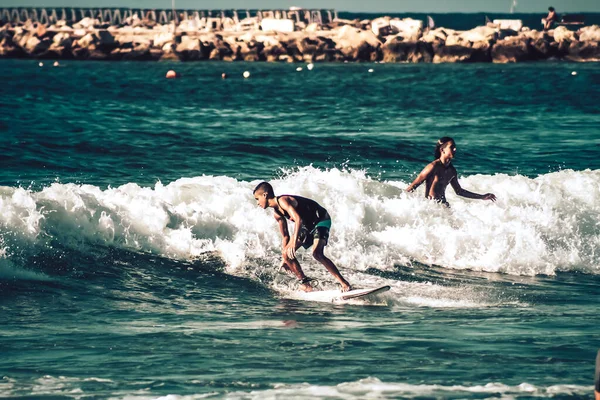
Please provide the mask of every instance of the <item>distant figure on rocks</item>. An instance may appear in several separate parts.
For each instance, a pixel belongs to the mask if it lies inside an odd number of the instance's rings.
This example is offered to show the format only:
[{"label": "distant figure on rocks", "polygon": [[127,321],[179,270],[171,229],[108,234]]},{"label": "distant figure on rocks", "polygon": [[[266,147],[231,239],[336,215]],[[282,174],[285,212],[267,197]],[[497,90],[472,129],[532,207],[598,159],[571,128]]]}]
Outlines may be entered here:
[{"label": "distant figure on rocks", "polygon": [[481,195],[466,190],[461,187],[458,181],[456,168],[451,164],[456,152],[456,145],[453,139],[449,137],[443,137],[437,141],[434,154],[435,160],[426,166],[413,182],[408,186],[407,191],[411,192],[424,182],[426,182],[425,196],[430,199],[435,200],[449,207],[444,193],[449,183],[457,195],[472,199],[479,199],[496,201],[496,196],[491,193]]},{"label": "distant figure on rocks", "polygon": [[549,7],[548,10],[549,10],[548,14],[544,20],[543,18],[544,26],[544,30],[549,30],[552,26],[554,23],[558,22],[558,16],[555,11],[554,7]]}]

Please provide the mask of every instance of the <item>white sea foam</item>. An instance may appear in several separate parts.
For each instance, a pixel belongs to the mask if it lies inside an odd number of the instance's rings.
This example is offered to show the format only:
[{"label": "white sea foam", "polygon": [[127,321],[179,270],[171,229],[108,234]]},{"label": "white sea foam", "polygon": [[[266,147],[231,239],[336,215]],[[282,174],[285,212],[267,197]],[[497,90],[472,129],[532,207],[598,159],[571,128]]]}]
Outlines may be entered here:
[{"label": "white sea foam", "polygon": [[[459,198],[449,191],[450,210],[424,198],[422,189],[410,194],[403,191],[407,182],[373,180],[360,171],[324,170],[307,167],[285,174],[272,182],[278,194],[297,194],[315,199],[328,209],[334,220],[328,253],[340,267],[360,272],[368,268],[393,269],[394,264],[408,265],[414,259],[448,268],[526,275],[554,274],[558,271],[579,271],[600,274],[600,171],[560,171],[533,178],[503,175],[476,175],[459,179],[463,187],[478,193],[493,192],[499,197],[497,203]],[[191,178],[183,178],[166,185],[159,182],[152,188],[133,183],[103,190],[96,186],[55,183],[38,192],[17,188],[0,188],[0,232],[9,256],[19,248],[45,245],[49,237],[73,248],[97,244],[157,254],[177,259],[192,259],[206,252],[218,252],[226,262],[230,273],[246,274],[251,263],[276,264],[280,254],[280,236],[271,210],[259,209],[252,196],[252,190],[258,182],[243,182],[227,177],[202,176]],[[301,262],[312,262],[309,253],[302,253]]]},{"label": "white sea foam", "polygon": [[[413,384],[390,382],[383,382],[377,378],[369,377],[358,381],[342,383],[334,386],[312,385],[307,383],[299,384],[275,384],[272,389],[229,392],[218,397],[230,400],[247,399],[284,399],[288,398],[301,399],[323,398],[352,400],[369,398],[375,399],[418,398],[428,397],[437,398],[464,396],[468,398],[475,396],[490,395],[492,399],[500,396],[513,399],[526,398],[551,398],[559,396],[587,397],[593,390],[593,386],[571,385],[567,384],[546,386],[534,385],[525,382],[518,385],[508,385],[498,382],[492,382],[482,385],[467,386],[459,385]],[[142,394],[130,395],[123,398],[134,400],[148,400],[152,399],[161,400],[184,400],[199,399],[214,396],[205,394],[179,396],[175,394],[157,397],[149,394]]]},{"label": "white sea foam", "polygon": [[[353,399],[376,398],[380,399],[433,397],[438,398],[464,396],[468,398],[474,395],[479,399],[481,395],[500,396],[504,398],[552,398],[557,396],[588,397],[593,391],[593,386],[576,385],[564,383],[546,386],[530,384],[526,382],[515,385],[509,385],[499,382],[491,382],[479,385],[460,385],[414,384],[399,382],[384,382],[374,376],[359,380],[330,386],[307,384],[288,384],[278,383],[272,384],[272,388],[260,390],[254,384],[246,382],[236,382],[236,387],[240,390],[224,393],[214,392],[184,395],[173,394],[165,395],[154,395],[151,389],[142,389],[132,392],[117,390],[106,397],[115,399],[144,400],[158,399],[165,400],[185,400],[209,398],[242,399],[271,399],[284,398],[307,399],[320,398]],[[87,381],[106,385],[105,391],[111,391],[114,381],[94,377],[82,378],[46,375],[30,382],[20,382],[7,376],[0,379],[0,387],[6,396],[16,396],[26,394],[37,396],[64,396],[79,398],[90,395],[82,387]]]}]

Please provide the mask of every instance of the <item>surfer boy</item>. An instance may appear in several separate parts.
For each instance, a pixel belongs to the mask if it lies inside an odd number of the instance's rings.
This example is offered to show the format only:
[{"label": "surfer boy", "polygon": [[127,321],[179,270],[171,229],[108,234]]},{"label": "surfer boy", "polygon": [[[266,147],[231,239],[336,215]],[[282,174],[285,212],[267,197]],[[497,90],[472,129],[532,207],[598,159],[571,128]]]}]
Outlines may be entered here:
[{"label": "surfer boy", "polygon": [[426,182],[425,197],[435,200],[449,207],[450,206],[446,199],[445,194],[446,189],[449,183],[457,195],[472,199],[478,199],[496,201],[496,196],[491,193],[481,195],[466,190],[461,187],[458,181],[456,168],[451,164],[456,152],[456,145],[453,139],[449,137],[443,137],[437,141],[435,149],[435,160],[428,164],[406,190],[411,192],[424,182]]},{"label": "surfer boy", "polygon": [[[287,195],[275,196],[272,185],[267,182],[262,182],[256,186],[253,192],[254,197],[260,207],[264,209],[269,208],[274,208],[274,217],[278,224],[283,238],[282,267],[291,272],[299,279],[301,284],[300,289],[304,291],[312,291],[313,289],[310,283],[310,279],[306,277],[296,257],[296,250],[301,246],[307,249],[313,246],[312,255],[318,261],[336,278],[341,285],[344,292],[351,290],[350,284],[343,278],[334,263],[324,255],[324,248],[327,244],[331,225],[331,218],[326,209],[313,200],[295,195]],[[288,229],[287,218],[295,223],[294,230],[291,238]]]}]

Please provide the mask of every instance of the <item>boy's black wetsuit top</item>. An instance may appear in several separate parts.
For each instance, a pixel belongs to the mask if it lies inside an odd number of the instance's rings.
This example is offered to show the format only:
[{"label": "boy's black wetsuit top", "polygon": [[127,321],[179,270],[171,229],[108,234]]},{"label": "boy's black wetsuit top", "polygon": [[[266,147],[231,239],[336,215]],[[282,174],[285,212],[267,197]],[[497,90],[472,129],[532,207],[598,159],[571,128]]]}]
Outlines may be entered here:
[{"label": "boy's black wetsuit top", "polygon": [[[318,223],[324,220],[329,220],[330,217],[326,209],[316,202],[316,201],[299,196],[293,195],[287,195],[295,199],[298,204],[296,208],[297,211],[302,220],[302,223],[309,232],[313,231]],[[284,217],[290,220],[290,216],[285,209],[283,214],[276,208],[275,212]],[[277,196],[276,199],[279,206],[279,198],[282,196]]]}]

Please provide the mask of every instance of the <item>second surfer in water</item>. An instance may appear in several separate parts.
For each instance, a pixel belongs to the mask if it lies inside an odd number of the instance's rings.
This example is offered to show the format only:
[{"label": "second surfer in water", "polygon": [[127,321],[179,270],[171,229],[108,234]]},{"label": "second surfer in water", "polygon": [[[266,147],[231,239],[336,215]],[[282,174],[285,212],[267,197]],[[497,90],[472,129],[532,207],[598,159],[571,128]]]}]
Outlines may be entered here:
[{"label": "second surfer in water", "polygon": [[[301,246],[307,249],[313,247],[312,253],[314,258],[322,264],[341,284],[343,292],[351,290],[350,284],[344,279],[333,262],[324,255],[324,248],[327,244],[331,225],[331,219],[326,209],[313,200],[294,195],[275,196],[273,188],[268,182],[263,182],[255,187],[253,194],[258,205],[263,209],[274,208],[274,217],[278,223],[283,240],[282,267],[295,274],[301,283],[300,290],[313,291],[309,278],[304,274],[296,257],[296,250]],[[294,230],[291,237],[288,230],[287,219],[292,220],[295,224]]]},{"label": "second surfer in water", "polygon": [[455,167],[451,164],[456,152],[456,145],[453,139],[449,137],[444,137],[438,140],[435,149],[435,160],[428,164],[406,190],[411,192],[424,182],[426,182],[426,187],[425,194],[427,198],[435,200],[449,207],[445,194],[446,189],[449,183],[457,195],[472,199],[479,199],[496,201],[496,197],[493,193],[477,194],[464,189],[459,184]]}]

